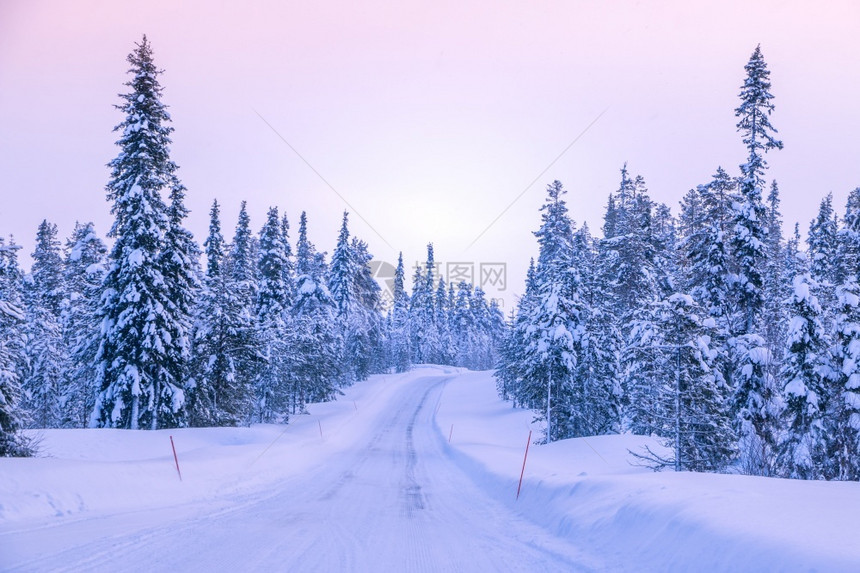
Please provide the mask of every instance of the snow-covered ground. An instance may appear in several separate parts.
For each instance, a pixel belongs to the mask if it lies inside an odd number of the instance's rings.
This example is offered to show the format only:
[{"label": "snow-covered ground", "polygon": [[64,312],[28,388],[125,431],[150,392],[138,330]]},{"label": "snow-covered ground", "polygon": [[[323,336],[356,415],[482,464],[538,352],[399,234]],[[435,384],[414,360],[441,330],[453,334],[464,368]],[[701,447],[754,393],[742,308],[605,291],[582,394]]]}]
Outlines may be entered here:
[{"label": "snow-covered ground", "polygon": [[648,437],[628,435],[574,439],[530,448],[520,499],[514,502],[532,412],[513,409],[498,399],[491,373],[465,372],[447,385],[436,421],[440,431],[452,435],[452,456],[493,497],[506,500],[513,512],[540,524],[560,537],[572,540],[602,558],[606,569],[628,570],[727,571],[860,571],[860,482],[820,482],[666,471],[657,473],[634,465],[628,450],[638,451],[647,444],[654,450],[660,446]]},{"label": "snow-covered ground", "polygon": [[[0,571],[161,570],[286,570],[355,571],[785,570],[860,571],[857,517],[860,513],[860,484],[807,482],[722,475],[659,473],[631,465],[628,451],[654,442],[637,436],[605,436],[531,447],[520,499],[516,492],[532,414],[498,401],[491,374],[422,366],[405,375],[376,376],[351,388],[336,402],[311,406],[311,415],[294,417],[289,425],[161,431],[65,430],[41,431],[43,458],[0,460]],[[176,443],[183,478],[177,476],[168,436]]]}]

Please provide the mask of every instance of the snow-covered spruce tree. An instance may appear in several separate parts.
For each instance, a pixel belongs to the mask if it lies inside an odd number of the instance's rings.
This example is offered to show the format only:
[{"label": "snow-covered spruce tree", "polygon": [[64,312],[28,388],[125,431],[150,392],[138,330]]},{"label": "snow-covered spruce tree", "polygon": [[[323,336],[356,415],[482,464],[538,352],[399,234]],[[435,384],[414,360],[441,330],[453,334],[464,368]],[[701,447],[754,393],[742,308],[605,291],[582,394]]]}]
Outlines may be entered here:
[{"label": "snow-covered spruce tree", "polygon": [[816,285],[814,294],[821,305],[823,312],[821,318],[826,333],[832,330],[833,310],[836,302],[835,287],[842,282],[843,274],[840,269],[838,252],[839,248],[838,227],[836,216],[832,203],[832,193],[828,193],[821,202],[817,216],[810,223],[807,239],[810,275]]},{"label": "snow-covered spruce tree", "polygon": [[32,254],[33,262],[31,270],[32,283],[38,299],[41,305],[54,316],[60,316],[62,302],[66,295],[64,280],[63,263],[56,225],[43,219],[38,228],[35,249]]},{"label": "snow-covered spruce tree", "polygon": [[457,299],[455,285],[453,280],[449,280],[447,284],[447,294],[445,302],[446,317],[445,318],[449,336],[449,346],[452,358],[451,365],[459,365],[459,362],[463,360],[459,353],[456,328],[455,324],[456,320]]},{"label": "snow-covered spruce tree", "polygon": [[471,368],[479,370],[485,370],[493,367],[498,361],[499,351],[504,329],[504,316],[495,299],[486,300],[484,289],[478,287],[474,287],[470,307],[476,344],[472,351],[470,360],[472,364]]},{"label": "snow-covered spruce tree", "polygon": [[64,296],[63,265],[56,225],[43,220],[38,229],[35,249],[32,255],[34,261],[31,274],[26,282],[25,295],[27,350],[27,367],[22,384],[23,395],[22,408],[27,412],[30,427],[47,428],[58,427],[61,423],[63,405],[61,399],[68,373],[68,355],[62,336],[60,309]]},{"label": "snow-covered spruce tree", "polygon": [[787,239],[785,246],[785,252],[783,258],[784,269],[783,276],[787,285],[791,285],[793,278],[802,272],[808,272],[807,263],[807,257],[800,251],[801,239],[799,228],[799,223],[795,223],[791,237]]},{"label": "snow-covered spruce tree", "polygon": [[24,358],[18,351],[15,344],[13,330],[23,323],[25,317],[22,309],[18,308],[7,300],[0,298],[0,457],[8,457],[29,455],[26,439],[20,433],[22,426],[22,416],[20,408],[21,392],[18,372],[19,364]]},{"label": "snow-covered spruce tree", "polygon": [[499,357],[494,374],[496,381],[496,387],[499,397],[505,401],[510,400],[515,408],[518,404],[517,393],[518,388],[517,367],[517,338],[516,334],[517,316],[516,309],[512,309],[506,320],[502,338],[498,349]]},{"label": "snow-covered spruce tree", "polygon": [[405,272],[402,251],[398,257],[398,263],[395,271],[393,289],[393,302],[389,317],[390,330],[388,335],[389,347],[389,357],[396,372],[407,372],[411,364],[411,351],[409,325],[409,296],[405,288]]},{"label": "snow-covered spruce tree", "polygon": [[705,230],[707,222],[704,216],[702,189],[705,185],[700,185],[695,188],[689,189],[681,199],[678,221],[678,229],[679,235],[677,249],[678,258],[676,279],[680,290],[686,292],[692,292],[692,286],[700,280],[693,272],[693,256],[706,251],[706,240]]},{"label": "snow-covered spruce tree", "polygon": [[453,306],[450,310],[451,314],[450,329],[457,359],[456,366],[475,368],[474,361],[476,350],[475,346],[479,342],[474,339],[475,329],[475,316],[471,308],[472,286],[464,281],[457,283]]},{"label": "snow-covered spruce tree", "polygon": [[312,277],[325,277],[328,273],[328,266],[325,260],[325,253],[317,252],[315,245],[308,239],[307,232],[307,213],[303,211],[300,216],[299,227],[299,233],[296,245],[296,261],[295,265],[297,278],[302,275],[308,275]]},{"label": "snow-covered spruce tree", "polygon": [[654,252],[652,241],[651,218],[652,204],[642,177],[629,178],[626,163],[621,171],[621,182],[617,192],[607,208],[604,224],[604,237],[600,244],[603,279],[612,289],[613,313],[618,319],[625,337],[629,329],[629,320],[637,309],[655,298],[657,286],[655,281]]},{"label": "snow-covered spruce tree", "polygon": [[355,273],[354,284],[356,289],[358,305],[350,320],[351,326],[354,361],[354,371],[356,379],[363,380],[372,374],[385,372],[384,348],[385,344],[384,330],[384,321],[382,313],[382,292],[380,286],[373,277],[370,264],[373,258],[368,249],[367,243],[354,236],[351,241],[351,249],[355,263]]},{"label": "snow-covered spruce tree", "polygon": [[241,284],[244,290],[250,291],[244,296],[250,296],[249,305],[253,306],[256,296],[257,281],[256,254],[250,223],[250,218],[247,212],[247,202],[243,200],[240,206],[240,210],[233,240],[230,245],[229,258],[225,259],[225,269],[234,281]]},{"label": "snow-covered spruce tree", "polygon": [[586,392],[587,419],[588,435],[598,435],[621,432],[623,393],[620,381],[622,342],[616,323],[608,311],[605,300],[594,298],[588,305],[589,310],[583,346],[580,375]]},{"label": "snow-covered spruce tree", "polygon": [[425,363],[439,362],[442,343],[438,326],[436,308],[437,304],[436,289],[440,276],[435,260],[434,246],[431,242],[427,247],[427,259],[425,263],[425,272],[420,283],[420,289],[414,289],[414,293],[420,293],[419,299],[413,298],[413,302],[421,302],[416,318],[419,321],[415,327],[423,330],[423,341],[421,352]]},{"label": "snow-covered spruce tree", "polygon": [[410,336],[413,354],[412,363],[431,363],[439,353],[439,339],[435,321],[436,317],[435,306],[436,266],[433,246],[431,242],[427,247],[427,259],[422,273],[420,267],[416,267],[413,279],[413,291],[410,300],[410,307],[409,320],[411,332]]},{"label": "snow-covered spruce tree", "polygon": [[696,304],[715,322],[710,334],[709,348],[711,353],[710,363],[718,387],[725,391],[730,387],[734,369],[729,352],[728,340],[732,329],[732,319],[735,313],[729,291],[732,261],[727,251],[727,243],[730,237],[731,207],[735,189],[735,183],[722,168],[718,168],[711,181],[690,191],[682,203],[680,222],[681,234],[677,253],[678,261],[678,274],[676,282],[680,291],[690,293]]},{"label": "snow-covered spruce tree", "polygon": [[502,338],[504,327],[504,316],[495,300],[487,301],[483,288],[475,287],[472,291],[472,295],[469,304],[469,311],[471,315],[472,333],[474,344],[470,355],[466,360],[472,364],[471,368],[475,369],[484,370],[492,368],[498,362],[498,350]]},{"label": "snow-covered spruce tree", "polygon": [[0,457],[28,456],[33,453],[28,439],[19,431],[23,427],[24,419],[20,404],[21,394],[20,379],[26,360],[24,349],[26,341],[22,335],[21,328],[25,320],[25,315],[21,293],[22,274],[18,266],[16,250],[20,248],[12,240],[8,243],[0,236]]},{"label": "snow-covered spruce tree", "polygon": [[698,303],[727,330],[730,311],[728,301],[729,258],[727,254],[726,235],[727,222],[719,219],[726,216],[723,212],[731,209],[730,204],[726,205],[718,190],[729,176],[720,168],[710,184],[700,185],[689,191],[682,200],[679,220],[678,269],[677,277],[680,289],[691,294]]},{"label": "snow-covered spruce tree", "polygon": [[287,333],[291,286],[285,282],[289,266],[278,209],[272,206],[268,212],[266,221],[260,233],[259,246],[259,287],[257,291],[256,311],[260,348],[263,358],[256,382],[256,406],[258,419],[262,422],[282,422],[286,420],[289,408],[288,377],[288,361],[286,356],[290,349],[285,345]]},{"label": "snow-covered spruce tree", "polygon": [[767,260],[763,286],[764,300],[764,314],[767,318],[762,325],[762,335],[771,357],[768,375],[774,378],[776,388],[780,388],[784,385],[779,372],[785,348],[786,328],[789,322],[787,304],[791,294],[791,286],[794,275],[786,278],[786,247],[782,231],[782,216],[779,209],[780,202],[778,185],[774,179],[771,186],[766,205],[766,223],[767,229],[766,250]]},{"label": "snow-covered spruce tree", "polygon": [[649,376],[655,376],[649,387],[654,394],[648,398],[652,405],[649,419],[656,434],[664,438],[664,445],[674,453],[670,458],[657,454],[648,448],[643,452],[633,454],[655,468],[669,466],[678,471],[718,471],[726,467],[734,457],[735,438],[726,406],[727,393],[720,385],[710,365],[711,357],[709,332],[714,323],[713,319],[704,317],[691,296],[677,293],[652,305],[652,318],[649,329],[640,331],[643,335],[636,338],[639,349],[647,354],[647,359],[639,364],[649,364]]},{"label": "snow-covered spruce tree", "polygon": [[833,262],[838,260],[838,252],[839,232],[838,217],[833,207],[833,200],[832,193],[828,193],[821,201],[817,215],[810,223],[807,239],[810,273],[812,278],[817,281],[826,281],[832,285],[838,282],[840,278],[839,265]]},{"label": "snow-covered spruce tree", "polygon": [[676,264],[677,234],[677,222],[670,209],[666,204],[655,204],[653,216],[650,221],[650,241],[653,251],[653,257],[655,272],[654,280],[657,284],[659,296],[665,297],[671,295],[677,287],[673,283],[673,277],[677,276]]},{"label": "snow-covered spruce tree", "polygon": [[734,229],[732,249],[738,265],[737,283],[740,308],[744,322],[740,326],[740,333],[753,333],[763,305],[763,264],[766,260],[765,246],[767,229],[764,224],[767,219],[767,212],[762,200],[762,191],[765,184],[764,175],[767,165],[763,155],[770,149],[782,149],[783,143],[774,137],[777,131],[771,124],[769,117],[774,108],[770,88],[769,71],[758,45],[745,67],[747,77],[739,95],[741,103],[734,113],[739,119],[737,129],[741,133],[749,155],[746,163],[741,165],[740,194],[734,209]]},{"label": "snow-covered spruce tree", "polygon": [[513,406],[545,411],[546,407],[547,379],[536,372],[535,356],[525,353],[532,341],[533,329],[531,321],[539,299],[538,295],[537,272],[533,259],[527,275],[525,294],[518,301],[517,312],[513,326],[503,346],[502,363],[497,370],[497,377],[501,377],[500,383],[507,387],[513,398]]},{"label": "snow-covered spruce tree", "polygon": [[229,255],[224,257],[224,266],[225,282],[235,298],[238,324],[242,325],[241,332],[242,343],[236,349],[237,368],[245,375],[252,385],[257,378],[258,370],[263,365],[263,356],[260,350],[256,306],[258,286],[258,245],[251,231],[250,218],[247,212],[246,201],[242,200],[240,210],[232,241],[229,248]]},{"label": "snow-covered spruce tree", "polygon": [[209,234],[204,244],[207,262],[207,267],[203,290],[196,306],[193,334],[193,382],[189,397],[189,421],[192,426],[235,426],[250,422],[253,405],[253,373],[256,360],[256,340],[253,320],[247,308],[242,303],[236,284],[226,272],[224,239],[221,233],[220,209],[216,200],[210,212]]},{"label": "snow-covered spruce tree", "polygon": [[770,123],[769,117],[774,108],[770,91],[769,71],[758,46],[745,67],[747,77],[740,91],[741,105],[734,111],[739,120],[737,127],[749,152],[747,163],[742,164],[738,200],[734,205],[734,230],[731,243],[731,252],[738,268],[732,284],[738,312],[731,345],[735,370],[732,382],[735,388],[733,406],[742,442],[741,450],[745,472],[765,474],[770,472],[773,461],[775,413],[772,401],[774,393],[773,382],[767,374],[771,359],[764,340],[758,331],[764,306],[763,277],[766,267],[766,209],[762,200],[766,164],[763,153],[771,149],[782,149],[783,143],[774,137],[776,130]]},{"label": "snow-covered spruce tree", "polygon": [[856,188],[849,194],[842,226],[839,232],[839,253],[840,265],[844,271],[844,281],[837,289],[837,310],[835,318],[836,334],[834,347],[836,378],[833,388],[829,414],[826,422],[829,462],[825,469],[826,477],[845,480],[860,480],[860,188]]},{"label": "snow-covered spruce tree", "polygon": [[855,278],[855,273],[860,274],[860,186],[849,193],[842,224],[837,231],[837,250],[838,268],[842,271],[841,282],[846,282]]},{"label": "snow-covered spruce tree", "polygon": [[821,319],[822,310],[814,293],[816,282],[808,273],[796,276],[793,282],[793,295],[791,299],[791,321],[788,329],[786,358],[782,368],[781,377],[785,382],[783,393],[785,404],[782,415],[786,430],[780,443],[777,464],[779,471],[786,477],[806,479],[818,479],[823,476],[826,454],[825,418],[829,400],[829,387],[834,376],[829,360]]},{"label": "snow-covered spruce tree", "polygon": [[707,328],[709,353],[708,362],[714,392],[723,410],[713,415],[727,417],[735,372],[735,357],[732,353],[734,342],[732,335],[737,315],[735,301],[729,294],[734,262],[727,249],[732,237],[732,204],[735,199],[736,184],[722,168],[718,168],[711,181],[690,191],[682,203],[680,222],[681,235],[677,254],[678,260],[678,275],[676,281],[680,290],[691,294],[697,309],[701,307],[702,325],[712,321]]},{"label": "snow-covered spruce tree", "polygon": [[366,378],[370,373],[381,370],[380,357],[382,350],[382,323],[379,311],[380,302],[378,286],[370,274],[369,264],[372,257],[368,252],[366,243],[350,236],[348,225],[348,213],[344,212],[342,223],[336,247],[329,268],[328,286],[337,309],[337,324],[344,342],[344,354],[343,359],[345,379],[341,382],[348,384]]},{"label": "snow-covered spruce tree", "polygon": [[661,366],[661,334],[657,320],[662,307],[655,301],[640,309],[634,316],[623,354],[622,364],[624,368],[625,425],[632,433],[642,435],[652,435],[659,434],[662,428],[662,421],[666,414],[662,409],[661,394],[661,386],[665,372]]},{"label": "snow-covered spruce tree", "polygon": [[355,287],[353,283],[355,276],[355,263],[350,246],[350,233],[348,227],[348,212],[344,211],[340,230],[336,246],[330,261],[328,287],[337,308],[338,318],[348,317],[356,303],[355,298]]},{"label": "snow-covered spruce tree", "polygon": [[514,404],[535,409],[540,417],[551,421],[548,433],[549,440],[600,433],[617,430],[618,419],[617,402],[618,394],[617,379],[607,379],[617,363],[617,347],[609,344],[598,326],[610,316],[592,311],[590,304],[594,299],[593,245],[587,226],[576,232],[567,212],[566,203],[561,197],[565,192],[560,182],[556,181],[548,187],[548,198],[543,207],[542,226],[536,233],[540,246],[538,265],[531,261],[527,275],[525,294],[521,298],[507,328],[503,330],[502,315],[492,304],[472,303],[472,307],[489,309],[473,318],[475,330],[498,347],[497,388],[503,397],[512,399]]},{"label": "snow-covered spruce tree", "polygon": [[259,242],[258,283],[256,302],[256,313],[261,324],[265,321],[279,319],[291,303],[291,295],[292,289],[285,279],[289,274],[290,263],[284,238],[282,223],[277,207],[271,207],[268,211],[266,220],[260,232]]},{"label": "snow-covered spruce tree", "polygon": [[486,308],[488,335],[490,343],[485,351],[486,360],[480,365],[481,369],[487,370],[492,368],[498,363],[499,357],[499,349],[502,343],[505,329],[505,316],[503,311],[501,302],[493,297]]},{"label": "snow-covered spruce tree", "polygon": [[61,426],[63,406],[61,400],[68,370],[68,358],[65,347],[62,343],[62,333],[58,319],[36,303],[29,302],[30,296],[28,295],[25,329],[27,338],[27,366],[23,380],[21,407],[26,412],[27,428],[55,428]]},{"label": "snow-covered spruce tree", "polygon": [[99,310],[103,282],[107,271],[106,260],[107,248],[96,232],[92,223],[77,223],[71,236],[67,241],[64,263],[64,279],[67,295],[62,304],[62,322],[63,340],[70,357],[68,374],[61,398],[63,405],[63,427],[85,428],[94,409],[97,392],[96,382],[98,370],[96,360],[100,338],[100,325],[96,318]]},{"label": "snow-covered spruce tree", "polygon": [[286,265],[283,269],[283,281],[287,286],[287,305],[291,306],[295,297],[295,266],[293,253],[289,235],[290,225],[286,212],[284,212],[281,219],[281,239],[283,246],[286,261]]},{"label": "snow-covered spruce tree", "polygon": [[740,193],[734,209],[734,231],[732,239],[732,251],[738,266],[736,281],[740,314],[743,321],[738,327],[740,334],[754,333],[763,305],[763,267],[766,260],[765,246],[767,230],[765,224],[767,212],[762,200],[762,190],[765,184],[764,175],[767,166],[763,154],[772,148],[781,149],[784,145],[774,137],[777,131],[770,123],[769,117],[774,108],[770,91],[769,71],[758,46],[745,67],[747,77],[740,93],[741,103],[734,113],[739,119],[737,129],[741,132],[749,153],[747,162],[741,165]]},{"label": "snow-covered spruce tree", "polygon": [[409,298],[409,306],[407,323],[409,331],[409,343],[411,350],[410,363],[415,364],[419,364],[424,363],[422,352],[425,333],[418,327],[418,318],[420,314],[419,309],[423,306],[424,294],[422,286],[423,278],[422,268],[418,264],[413,268],[412,285],[412,292]]},{"label": "snow-covered spruce tree", "polygon": [[731,228],[733,216],[732,206],[736,198],[736,183],[722,168],[718,168],[708,184],[697,187],[695,192],[701,205],[698,220],[684,223],[690,230],[683,234],[682,254],[686,259],[688,283],[686,287],[695,298],[717,322],[721,330],[731,331],[731,316],[734,310],[729,294],[729,277],[734,271],[729,251],[733,229]]},{"label": "snow-covered spruce tree", "polygon": [[117,143],[122,152],[109,164],[112,170],[107,192],[115,219],[109,235],[115,238],[99,314],[102,321],[100,350],[97,359],[99,366],[99,392],[92,422],[98,426],[136,429],[169,427],[183,424],[185,394],[180,376],[186,344],[187,316],[182,310],[182,302],[173,300],[183,286],[171,269],[165,268],[165,250],[170,234],[174,233],[171,218],[177,215],[169,210],[161,196],[164,190],[177,188],[176,164],[169,158],[170,118],[161,100],[162,88],[157,80],[161,72],[154,65],[150,45],[145,36],[128,58],[131,68],[130,92],[120,96],[125,102],[119,106],[126,118],[114,129],[122,134]]},{"label": "snow-covered spruce tree", "polygon": [[[604,311],[614,318],[615,326],[623,342],[622,355],[619,362],[625,366],[620,372],[625,406],[629,405],[632,394],[627,384],[637,384],[629,375],[637,365],[626,349],[643,319],[642,311],[658,298],[661,291],[667,290],[666,274],[655,266],[657,244],[652,225],[653,205],[641,176],[630,179],[625,165],[621,171],[621,182],[618,190],[607,207],[604,222],[604,236],[598,247],[599,257],[598,272],[601,282],[611,295]],[[629,426],[638,424],[625,415],[625,424]],[[665,254],[661,254],[662,259],[666,259]]]},{"label": "snow-covered spruce tree", "polygon": [[598,435],[620,431],[621,412],[620,357],[622,344],[616,322],[609,309],[608,286],[600,280],[595,242],[591,236],[587,224],[573,234],[572,267],[577,273],[577,280],[582,286],[582,299],[587,310],[581,345],[581,354],[576,375],[579,392],[582,396],[581,435]]},{"label": "snow-covered spruce tree", "polygon": [[583,305],[579,291],[581,287],[571,275],[573,225],[568,215],[566,203],[562,197],[565,192],[560,181],[555,181],[547,187],[547,198],[542,208],[542,226],[535,234],[541,247],[535,274],[536,291],[533,305],[527,318],[526,337],[523,347],[522,384],[528,387],[528,403],[541,405],[538,416],[546,421],[546,442],[570,437],[571,429],[579,425],[575,419],[580,415],[574,389],[575,376],[579,357],[583,326]]},{"label": "snow-covered spruce tree", "polygon": [[523,352],[528,340],[529,317],[534,306],[537,292],[535,260],[531,258],[527,272],[525,284],[525,291],[518,301],[515,309],[510,316],[499,350],[500,355],[496,369],[497,389],[502,399],[511,399],[513,407],[519,407],[538,408],[540,391],[535,389],[524,380],[526,369],[526,363],[523,358]]},{"label": "snow-covered spruce tree", "polygon": [[448,292],[444,277],[440,276],[436,285],[436,290],[434,300],[435,315],[434,320],[437,330],[438,342],[437,353],[433,363],[442,364],[454,364],[456,359],[456,354],[449,321],[450,309],[448,302]]},{"label": "snow-covered spruce tree", "polygon": [[343,341],[335,323],[336,308],[325,282],[326,266],[321,254],[317,253],[307,236],[307,218],[304,211],[301,216],[296,251],[296,262],[297,278],[296,297],[292,310],[292,322],[285,342],[290,351],[287,356],[288,364],[291,409],[292,413],[303,412],[307,403],[331,400],[337,392],[337,383],[343,372],[341,362]]}]

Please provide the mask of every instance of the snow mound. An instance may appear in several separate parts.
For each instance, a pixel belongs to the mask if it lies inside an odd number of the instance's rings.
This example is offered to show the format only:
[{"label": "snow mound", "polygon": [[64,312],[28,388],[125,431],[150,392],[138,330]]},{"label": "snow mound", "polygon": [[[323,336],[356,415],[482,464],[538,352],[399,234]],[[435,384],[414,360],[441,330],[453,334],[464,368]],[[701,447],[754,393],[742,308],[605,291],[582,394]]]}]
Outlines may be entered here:
[{"label": "snow mound", "polygon": [[654,438],[630,435],[602,436],[564,440],[548,445],[531,444],[519,499],[516,495],[529,429],[535,442],[541,438],[541,424],[533,423],[533,412],[517,409],[497,398],[492,372],[464,374],[447,383],[436,418],[441,440],[451,439],[448,450],[454,461],[522,516],[551,529],[557,535],[575,539],[604,557],[613,569],[645,571],[773,571],[860,571],[860,545],[856,541],[855,517],[860,511],[860,482],[813,482],[748,476],[665,471],[657,473],[637,465],[629,452],[662,447]]}]

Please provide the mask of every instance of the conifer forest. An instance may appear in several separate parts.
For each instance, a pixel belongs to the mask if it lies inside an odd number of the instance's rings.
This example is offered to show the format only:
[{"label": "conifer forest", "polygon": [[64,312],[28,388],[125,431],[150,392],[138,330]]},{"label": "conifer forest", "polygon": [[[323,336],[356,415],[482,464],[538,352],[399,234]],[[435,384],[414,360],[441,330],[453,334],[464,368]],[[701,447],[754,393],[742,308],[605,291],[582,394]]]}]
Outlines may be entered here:
[{"label": "conifer forest", "polygon": [[514,406],[530,408],[545,429],[541,441],[624,433],[659,436],[666,449],[630,452],[639,464],[682,471],[719,472],[818,480],[860,480],[860,187],[851,192],[844,207],[825,195],[809,227],[783,224],[777,175],[769,172],[766,156],[781,150],[769,69],[759,46],[739,74],[735,130],[747,151],[737,165],[717,165],[675,206],[652,201],[646,181],[623,164],[617,189],[608,196],[600,232],[576,220],[576,209],[561,181],[548,184],[535,236],[539,255],[531,261],[523,293],[508,316],[480,287],[464,282],[447,284],[438,271],[432,242],[424,265],[410,269],[399,256],[388,305],[369,264],[374,260],[369,244],[351,232],[348,211],[339,229],[331,229],[333,252],[320,251],[308,238],[308,214],[290,220],[282,206],[270,207],[264,221],[251,221],[245,200],[235,206],[211,202],[208,236],[195,238],[186,227],[185,195],[207,191],[185,188],[169,152],[173,130],[151,45],[145,35],[128,56],[129,73],[117,107],[122,119],[115,129],[118,153],[111,161],[105,191],[114,222],[108,230],[80,221],[65,240],[48,219],[38,225],[30,269],[21,268],[19,247],[12,237],[0,238],[0,456],[27,456],[37,449],[22,430],[37,428],[117,428],[133,430],[288,423],[311,403],[335,400],[345,388],[374,374],[407,371],[415,364],[435,364],[494,371],[499,395]]}]

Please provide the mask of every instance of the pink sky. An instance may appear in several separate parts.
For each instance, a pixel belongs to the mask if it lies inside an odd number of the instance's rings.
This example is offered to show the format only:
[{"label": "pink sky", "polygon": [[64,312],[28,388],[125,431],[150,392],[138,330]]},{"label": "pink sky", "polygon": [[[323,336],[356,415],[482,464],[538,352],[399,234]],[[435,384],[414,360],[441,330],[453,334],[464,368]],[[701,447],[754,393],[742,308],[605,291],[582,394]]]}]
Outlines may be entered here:
[{"label": "pink sky", "polygon": [[[734,172],[745,157],[733,114],[747,59],[758,42],[770,66],[777,109],[772,118],[786,149],[769,155],[770,175],[780,182],[786,223],[806,228],[822,196],[831,190],[840,211],[849,190],[860,185],[860,110],[858,4],[839,1],[815,8],[804,2],[716,2],[694,7],[688,2],[359,2],[254,3],[82,1],[73,3],[3,0],[0,8],[0,235],[13,233],[29,254],[38,222],[47,217],[67,236],[76,220],[93,220],[104,234],[111,221],[103,189],[109,175],[104,165],[118,153],[111,130],[122,118],[113,107],[124,88],[127,53],[145,32],[152,42],[175,127],[173,153],[189,191],[190,227],[201,242],[206,231],[208,207],[214,197],[222,201],[225,233],[231,236],[240,199],[247,199],[255,228],[269,205],[279,205],[295,223],[301,210],[309,212],[312,237],[324,251],[332,249],[344,203],[256,116],[258,111],[370,224],[353,214],[353,231],[368,241],[377,258],[394,261],[399,249],[410,262],[422,257],[425,243],[432,240],[442,261],[509,262],[510,293],[520,291],[527,258],[537,252],[533,236],[545,185],[556,177],[565,183],[573,217],[598,231],[607,194],[617,187],[621,163],[645,177],[653,198],[674,207],[688,188],[707,181],[719,164]],[[604,109],[606,113],[471,249],[466,247]]]}]

